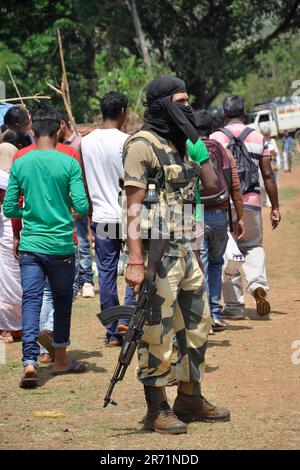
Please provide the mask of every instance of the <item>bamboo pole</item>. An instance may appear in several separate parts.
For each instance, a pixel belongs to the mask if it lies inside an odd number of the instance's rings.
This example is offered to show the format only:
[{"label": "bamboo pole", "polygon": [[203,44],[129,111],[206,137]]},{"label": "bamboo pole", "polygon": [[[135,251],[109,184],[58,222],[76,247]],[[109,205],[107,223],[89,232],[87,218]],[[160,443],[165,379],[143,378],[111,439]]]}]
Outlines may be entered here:
[{"label": "bamboo pole", "polygon": [[67,75],[65,64],[63,47],[61,34],[59,29],[57,29],[58,41],[59,48],[60,54],[61,63],[62,67],[62,81],[66,82],[65,83],[66,96],[69,104],[71,107],[71,101],[69,85]]},{"label": "bamboo pole", "polygon": [[62,94],[61,90],[60,90],[48,82],[46,82],[46,85],[57,93],[57,94],[62,95]]},{"label": "bamboo pole", "polygon": [[20,97],[16,98],[14,98],[0,99],[0,103],[11,102],[20,101],[21,98],[23,99],[21,100],[34,100],[39,101],[40,99],[45,100],[49,100],[52,98],[49,96],[45,96],[37,94],[33,96]]},{"label": "bamboo pole", "polygon": [[[69,85],[65,64],[63,48],[62,40],[60,31],[61,30],[57,29],[58,41],[62,70],[61,94],[64,104],[66,110],[72,127],[75,133],[78,135],[75,120],[72,113],[70,93]],[[56,88],[52,86],[51,86],[51,88]]]},{"label": "bamboo pole", "polygon": [[25,106],[25,104],[21,96],[20,92],[16,83],[14,79],[10,69],[8,65],[7,64],[7,69],[9,74],[14,87],[16,91],[19,98],[20,99],[23,106],[24,108]]},{"label": "bamboo pole", "polygon": [[46,81],[47,86],[48,86],[53,90],[59,95],[62,97],[69,119],[77,135],[78,135],[75,124],[74,117],[73,119],[73,123],[71,120],[72,113],[71,108],[66,97],[66,95],[64,87],[65,87],[64,82],[62,84],[62,90],[60,90],[51,84],[47,82]]}]

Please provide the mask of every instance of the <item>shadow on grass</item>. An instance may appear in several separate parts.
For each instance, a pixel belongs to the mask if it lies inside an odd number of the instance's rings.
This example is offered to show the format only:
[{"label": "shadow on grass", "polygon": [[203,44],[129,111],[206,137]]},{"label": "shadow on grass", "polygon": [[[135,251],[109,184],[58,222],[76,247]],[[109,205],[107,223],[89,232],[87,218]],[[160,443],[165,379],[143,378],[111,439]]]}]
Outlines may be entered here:
[{"label": "shadow on grass", "polygon": [[73,359],[80,360],[84,360],[89,358],[98,357],[103,357],[103,353],[99,351],[91,351],[75,350],[71,350],[69,354],[69,356]]},{"label": "shadow on grass", "polygon": [[[57,377],[63,377],[71,375],[74,376],[80,376],[88,374],[89,372],[98,373],[107,373],[107,368],[97,366],[95,362],[86,362],[86,371],[81,373],[71,373],[63,374],[56,376],[52,375],[52,365],[45,367],[40,368],[38,372],[38,383],[39,387],[45,385],[48,381],[56,378]],[[69,355],[73,359],[80,360],[84,360],[92,357],[101,357],[104,355],[98,351],[90,351],[72,350]]]}]

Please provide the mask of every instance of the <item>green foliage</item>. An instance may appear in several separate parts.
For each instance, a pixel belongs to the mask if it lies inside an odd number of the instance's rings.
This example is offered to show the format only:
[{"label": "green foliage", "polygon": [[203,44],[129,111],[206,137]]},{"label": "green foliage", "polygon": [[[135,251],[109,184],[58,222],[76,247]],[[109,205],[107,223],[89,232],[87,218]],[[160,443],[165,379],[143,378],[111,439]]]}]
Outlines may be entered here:
[{"label": "green foliage", "polygon": [[4,44],[0,42],[0,72],[1,76],[4,76],[7,71],[7,70],[6,66],[13,67],[16,69],[20,69],[22,66],[22,59],[20,55],[15,53],[8,48]]},{"label": "green foliage", "polygon": [[94,98],[89,102],[97,114],[99,110],[99,98],[109,91],[113,90],[117,90],[125,94],[128,97],[130,109],[141,116],[144,112],[144,108],[143,104],[146,88],[150,81],[159,75],[167,74],[171,74],[163,64],[155,64],[151,75],[147,74],[145,65],[141,59],[137,59],[135,55],[129,55],[122,58],[111,66],[107,51],[104,51],[96,55],[95,67],[98,80],[98,98]]},{"label": "green foliage", "polygon": [[156,48],[161,52],[163,58],[176,73],[186,80],[189,89],[195,96],[195,106],[207,107],[221,91],[225,89],[231,81],[247,75],[252,69],[255,62],[256,55],[262,50],[269,47],[271,39],[293,27],[297,27],[300,13],[300,3],[292,0],[269,0],[267,5],[262,6],[261,0],[218,0],[214,1],[180,0],[159,0],[156,4],[157,8],[153,8],[153,2],[145,0],[140,8],[143,25]]},{"label": "green foliage", "polygon": [[220,94],[213,103],[217,106],[220,105],[223,99],[228,93],[237,94],[244,96],[246,104],[248,110],[252,108],[255,103],[278,96],[290,96],[296,91],[293,87],[293,82],[300,79],[300,64],[298,58],[300,43],[300,33],[289,34],[277,40],[268,52],[263,52],[257,55],[256,62],[251,73],[244,78],[233,81],[229,84],[224,93]]},{"label": "green foliage", "polygon": [[[84,25],[78,20],[73,0],[62,0],[58,3],[47,0],[39,0],[18,2],[13,0],[8,4],[1,4],[0,11],[0,18],[6,18],[0,29],[0,41],[5,45],[7,50],[14,53],[11,68],[22,95],[30,95],[40,91],[51,95],[53,104],[59,107],[63,107],[61,98],[48,88],[45,82],[48,81],[60,88],[61,76],[61,68],[57,40],[57,28],[61,29],[65,54],[65,60],[69,78],[74,115],[79,122],[93,118],[87,106],[89,97],[95,93],[94,56],[95,58],[94,30]],[[0,79],[4,78],[7,84],[7,95],[16,96],[10,81],[0,68]],[[1,63],[7,59],[1,55]]]},{"label": "green foliage", "polygon": [[9,92],[14,93],[10,96],[15,96],[15,92],[12,89],[12,84],[11,84],[7,68],[8,65],[13,73],[21,71],[24,64],[24,62],[19,54],[15,53],[8,48],[4,44],[0,42],[0,80],[4,81],[6,86],[7,95],[6,96],[10,97]]},{"label": "green foliage", "polygon": [[[131,106],[141,114],[145,86],[155,75],[171,72],[186,80],[189,91],[193,96],[195,106],[207,107],[219,94],[234,86],[241,89],[253,82],[253,94],[277,94],[277,82],[291,82],[291,77],[298,73],[297,52],[292,60],[282,42],[266,64],[261,65],[259,53],[266,51],[277,37],[298,27],[300,15],[300,2],[295,0],[269,0],[266,6],[259,0],[186,0],[150,0],[136,1],[140,19],[152,62],[153,71],[150,78],[146,73],[132,17],[124,0],[62,0],[58,2],[47,0],[11,0],[0,4],[0,79],[7,81],[5,66],[9,62],[22,94],[31,94],[37,91],[50,92],[45,85],[46,79],[59,86],[61,78],[61,70],[55,30],[59,27],[62,33],[67,71],[70,83],[73,112],[77,121],[90,121],[99,109],[99,98],[107,89],[118,88],[129,96]],[[273,62],[278,65],[272,80],[268,74],[268,89],[264,87],[266,69],[269,75]],[[61,99],[52,93],[54,103],[61,106]],[[10,83],[7,90],[15,94]],[[247,94],[251,96],[252,91],[247,89]],[[286,70],[280,62],[286,63]],[[263,84],[257,87],[257,81]]]}]

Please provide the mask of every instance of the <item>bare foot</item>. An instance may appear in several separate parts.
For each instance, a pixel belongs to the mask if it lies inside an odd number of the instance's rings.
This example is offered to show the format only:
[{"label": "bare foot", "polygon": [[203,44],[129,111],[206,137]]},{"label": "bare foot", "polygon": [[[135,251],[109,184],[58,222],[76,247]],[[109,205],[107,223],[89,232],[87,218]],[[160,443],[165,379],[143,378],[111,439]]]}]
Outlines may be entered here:
[{"label": "bare foot", "polygon": [[14,341],[13,336],[12,338],[11,332],[6,331],[2,331],[0,335],[0,341],[6,343],[13,343]]},{"label": "bare foot", "polygon": [[36,388],[38,385],[37,379],[36,368],[34,365],[28,365],[24,367],[24,374],[20,381],[19,386],[24,389],[29,389]]},{"label": "bare foot", "polygon": [[27,378],[32,378],[36,376],[36,370],[35,366],[31,365],[26,365],[28,366],[24,367],[24,377]]},{"label": "bare foot", "polygon": [[63,361],[61,361],[63,362],[55,360],[53,367],[53,371],[56,372],[63,371],[69,369],[72,365],[72,361],[67,355]]},{"label": "bare foot", "polygon": [[39,362],[43,364],[48,364],[53,362],[51,358],[50,354],[46,353],[44,353],[39,356]]}]

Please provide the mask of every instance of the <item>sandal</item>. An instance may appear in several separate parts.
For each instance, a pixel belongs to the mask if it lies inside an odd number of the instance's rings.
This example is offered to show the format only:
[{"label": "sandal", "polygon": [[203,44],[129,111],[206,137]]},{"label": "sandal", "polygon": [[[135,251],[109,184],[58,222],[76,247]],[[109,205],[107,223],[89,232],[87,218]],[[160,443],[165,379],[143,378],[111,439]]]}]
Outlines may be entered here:
[{"label": "sandal", "polygon": [[38,385],[37,377],[36,373],[36,369],[35,367],[35,371],[33,374],[32,372],[27,375],[24,374],[21,378],[19,386],[24,389],[29,389],[36,388]]},{"label": "sandal", "polygon": [[61,375],[73,373],[81,373],[86,371],[86,365],[82,362],[74,360],[72,360],[71,366],[67,369],[60,371],[52,371],[52,375],[57,376],[57,375]]}]

